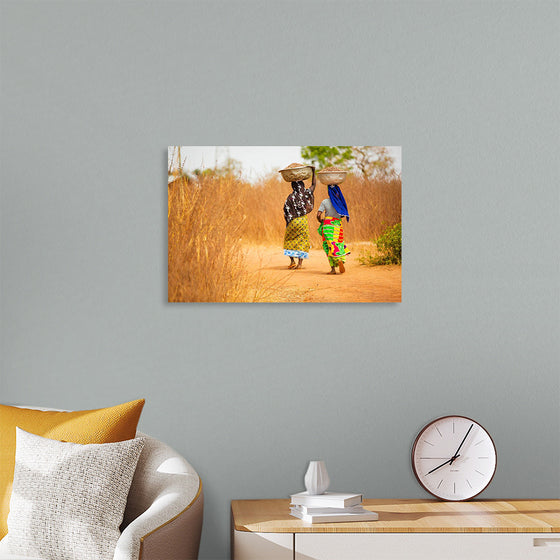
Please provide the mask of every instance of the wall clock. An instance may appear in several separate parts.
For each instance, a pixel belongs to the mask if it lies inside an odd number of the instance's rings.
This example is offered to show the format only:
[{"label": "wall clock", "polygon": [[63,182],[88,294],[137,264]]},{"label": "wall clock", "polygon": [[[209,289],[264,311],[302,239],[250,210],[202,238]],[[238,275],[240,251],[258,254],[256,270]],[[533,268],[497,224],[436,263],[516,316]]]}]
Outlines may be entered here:
[{"label": "wall clock", "polygon": [[470,499],[481,493],[490,483],[496,470],[497,458],[495,445],[489,433],[476,421],[463,416],[446,416],[437,419],[425,426],[417,436],[412,449],[412,466],[416,477],[425,490],[441,499],[451,501],[461,501]]}]

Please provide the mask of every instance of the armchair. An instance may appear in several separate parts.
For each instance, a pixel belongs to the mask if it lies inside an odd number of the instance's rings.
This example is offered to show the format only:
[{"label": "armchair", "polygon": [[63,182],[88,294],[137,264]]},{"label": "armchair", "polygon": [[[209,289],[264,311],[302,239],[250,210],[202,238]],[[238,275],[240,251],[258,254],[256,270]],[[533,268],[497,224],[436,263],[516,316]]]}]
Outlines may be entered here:
[{"label": "armchair", "polygon": [[[198,475],[192,466],[174,450],[159,440],[138,432],[137,435],[145,438],[145,445],[140,456],[129,494],[121,531],[113,560],[196,560],[198,556],[203,516],[203,497],[202,484]],[[0,560],[48,560],[8,555],[0,540]]]},{"label": "armchair", "polygon": [[119,539],[113,560],[194,560],[198,557],[203,515],[203,499],[202,484],[198,475],[191,465],[181,456],[167,445],[152,437],[140,433],[136,435],[145,437],[145,444],[132,483]]}]

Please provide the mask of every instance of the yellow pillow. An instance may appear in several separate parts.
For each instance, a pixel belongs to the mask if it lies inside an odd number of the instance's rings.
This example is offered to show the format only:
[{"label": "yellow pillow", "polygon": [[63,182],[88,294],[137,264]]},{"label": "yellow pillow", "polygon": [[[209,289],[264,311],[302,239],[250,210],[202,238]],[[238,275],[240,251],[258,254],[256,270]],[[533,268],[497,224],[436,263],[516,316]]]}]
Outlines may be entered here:
[{"label": "yellow pillow", "polygon": [[119,405],[101,409],[69,412],[43,411],[0,405],[0,539],[7,533],[7,519],[14,472],[16,437],[16,427],[37,435],[47,438],[81,444],[100,443],[111,443],[134,438],[141,411],[145,401],[141,399]]}]

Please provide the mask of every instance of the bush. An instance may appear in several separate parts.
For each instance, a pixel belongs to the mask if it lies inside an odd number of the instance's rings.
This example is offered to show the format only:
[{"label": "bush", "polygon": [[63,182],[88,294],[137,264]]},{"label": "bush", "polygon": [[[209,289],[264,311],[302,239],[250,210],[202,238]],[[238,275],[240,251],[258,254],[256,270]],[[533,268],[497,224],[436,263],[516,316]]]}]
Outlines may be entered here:
[{"label": "bush", "polygon": [[401,264],[402,260],[402,249],[401,222],[393,226],[386,229],[381,236],[374,240],[377,250],[377,255],[367,254],[360,258],[360,263],[371,266],[394,264]]}]

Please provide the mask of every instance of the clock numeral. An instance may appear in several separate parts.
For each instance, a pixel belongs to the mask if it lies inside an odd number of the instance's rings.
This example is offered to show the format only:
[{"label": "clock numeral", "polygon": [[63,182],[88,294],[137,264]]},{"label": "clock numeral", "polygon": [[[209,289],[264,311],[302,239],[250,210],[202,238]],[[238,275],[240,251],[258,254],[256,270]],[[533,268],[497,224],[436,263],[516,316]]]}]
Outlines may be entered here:
[{"label": "clock numeral", "polygon": [[470,483],[468,479],[466,479],[466,481],[470,488],[472,489],[472,485]]},{"label": "clock numeral", "polygon": [[485,476],[484,473],[480,472],[479,470],[475,469],[476,472],[483,476]]},{"label": "clock numeral", "polygon": [[439,489],[443,481],[443,480],[442,478],[437,487],[437,489]]},{"label": "clock numeral", "polygon": [[438,433],[440,436],[441,437],[443,437],[438,427],[436,425],[436,429]]},{"label": "clock numeral", "polygon": [[432,446],[434,446],[434,444],[426,440],[423,440],[424,442]]},{"label": "clock numeral", "polygon": [[484,442],[484,440],[481,440],[474,445],[476,446]]}]

